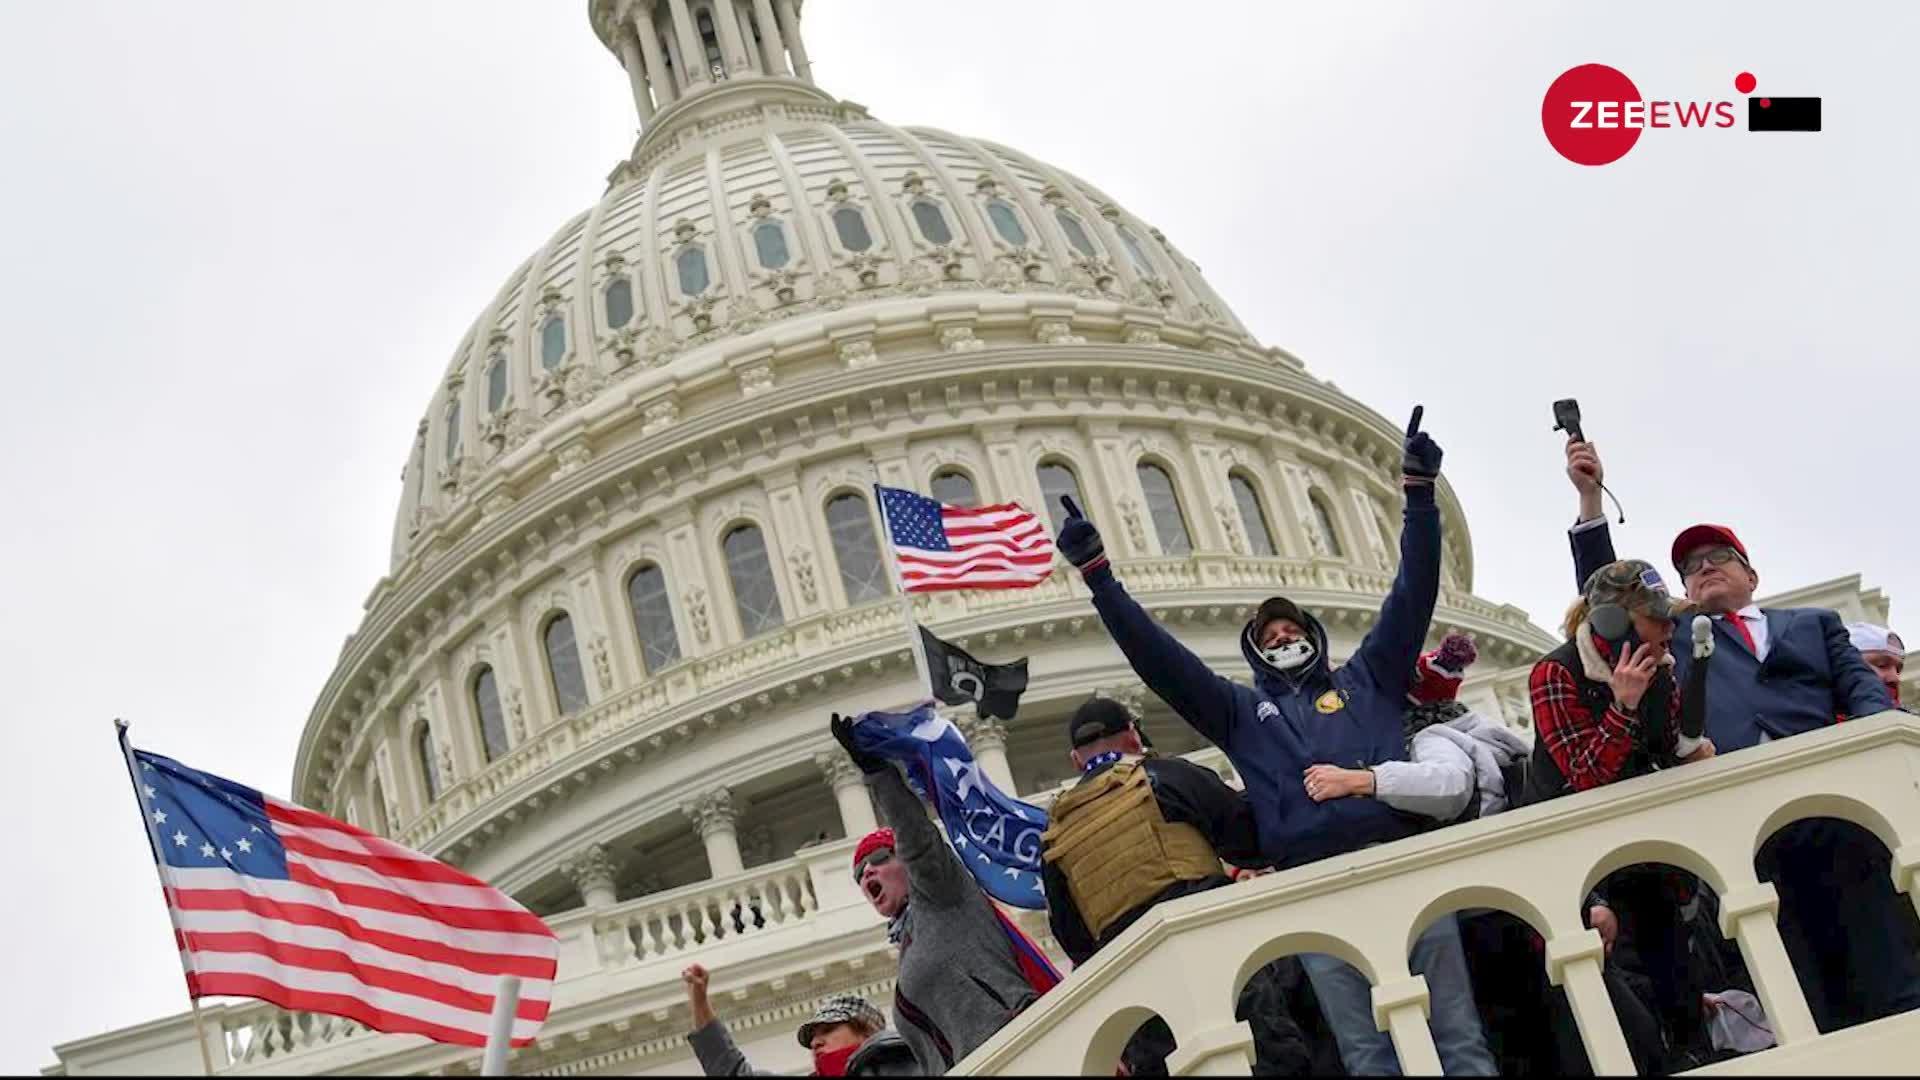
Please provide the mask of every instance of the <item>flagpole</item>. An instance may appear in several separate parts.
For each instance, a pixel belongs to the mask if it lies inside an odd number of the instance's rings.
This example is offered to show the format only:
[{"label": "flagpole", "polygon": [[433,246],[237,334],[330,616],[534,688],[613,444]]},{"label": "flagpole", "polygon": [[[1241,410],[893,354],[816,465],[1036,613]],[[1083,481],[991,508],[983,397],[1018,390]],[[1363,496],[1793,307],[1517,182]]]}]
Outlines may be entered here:
[{"label": "flagpole", "polygon": [[205,1075],[211,1077],[214,1072],[197,995],[194,993],[193,972],[187,957],[184,935],[174,914],[173,895],[178,891],[172,880],[168,866],[161,854],[152,808],[139,777],[139,769],[131,749],[128,732],[129,724],[117,717],[114,721],[117,739],[141,813],[145,833],[162,887],[168,918],[174,932],[184,976],[188,981],[190,1008],[194,1023],[195,1041],[199,1049]]},{"label": "flagpole", "polygon": [[918,625],[913,616],[912,599],[899,572],[897,551],[876,463],[869,459],[869,466],[873,474],[876,500],[880,513],[888,549],[885,561],[890,579],[900,598],[900,610],[914,660],[920,687],[923,692],[912,698],[910,703],[918,702],[931,694],[932,686],[930,671]]},{"label": "flagpole", "polygon": [[483,1054],[481,1076],[506,1076],[506,1060],[510,1046],[521,986],[521,978],[510,975],[501,975],[497,980],[488,1038]]}]

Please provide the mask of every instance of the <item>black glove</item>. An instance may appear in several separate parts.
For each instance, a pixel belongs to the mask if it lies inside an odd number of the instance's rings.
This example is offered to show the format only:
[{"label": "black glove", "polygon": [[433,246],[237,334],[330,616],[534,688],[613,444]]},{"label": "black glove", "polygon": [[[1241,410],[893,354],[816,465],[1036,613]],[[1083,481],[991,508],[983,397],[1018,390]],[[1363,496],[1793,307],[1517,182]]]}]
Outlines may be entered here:
[{"label": "black glove", "polygon": [[1431,483],[1440,474],[1443,452],[1430,436],[1419,430],[1425,406],[1416,405],[1407,429],[1403,447],[1403,479],[1410,483]]},{"label": "black glove", "polygon": [[837,713],[831,714],[830,729],[832,734],[855,764],[865,773],[872,774],[883,772],[890,767],[885,759],[859,750],[853,735],[855,719],[851,717],[844,717]]},{"label": "black glove", "polygon": [[1060,500],[1068,516],[1056,539],[1056,549],[1084,575],[1107,565],[1103,543],[1097,529],[1083,515],[1071,497],[1063,495]]}]

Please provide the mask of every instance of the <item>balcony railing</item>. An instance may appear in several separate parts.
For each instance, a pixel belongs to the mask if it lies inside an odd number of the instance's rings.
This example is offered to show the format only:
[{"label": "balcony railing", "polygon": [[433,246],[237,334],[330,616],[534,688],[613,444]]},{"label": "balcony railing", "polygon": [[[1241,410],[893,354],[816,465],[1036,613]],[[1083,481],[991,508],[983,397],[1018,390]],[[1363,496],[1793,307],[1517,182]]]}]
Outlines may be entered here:
[{"label": "balcony railing", "polygon": [[732,877],[699,882],[690,886],[640,898],[597,913],[593,923],[597,953],[604,966],[617,967],[690,954],[717,943],[763,935],[807,921],[818,914],[820,906],[807,866],[796,858],[753,869]]},{"label": "balcony railing", "polygon": [[1156,1013],[1170,1026],[1180,1045],[1168,1065],[1175,1074],[1247,1074],[1252,1032],[1233,1018],[1237,993],[1253,972],[1281,955],[1329,952],[1354,965],[1371,980],[1376,1018],[1391,1037],[1407,1074],[1439,1074],[1440,1064],[1426,1022],[1429,988],[1407,965],[1410,944],[1436,917],[1470,907],[1497,908],[1523,919],[1545,938],[1549,980],[1565,988],[1588,1056],[1600,1075],[1634,1071],[1602,978],[1603,943],[1581,920],[1582,898],[1607,874],[1634,863],[1662,862],[1696,874],[1721,897],[1721,930],[1737,941],[1777,1039],[1775,1048],[1708,1067],[1704,1073],[1850,1072],[1907,1069],[1920,1053],[1920,1011],[1822,1035],[1816,1028],[1776,927],[1777,896],[1754,872],[1754,854],[1783,825],[1807,817],[1840,817],[1872,831],[1890,850],[1896,888],[1908,890],[1920,859],[1920,718],[1890,713],[1350,854],[1157,907],[953,1071],[982,1075],[1109,1075],[1133,1029]]}]

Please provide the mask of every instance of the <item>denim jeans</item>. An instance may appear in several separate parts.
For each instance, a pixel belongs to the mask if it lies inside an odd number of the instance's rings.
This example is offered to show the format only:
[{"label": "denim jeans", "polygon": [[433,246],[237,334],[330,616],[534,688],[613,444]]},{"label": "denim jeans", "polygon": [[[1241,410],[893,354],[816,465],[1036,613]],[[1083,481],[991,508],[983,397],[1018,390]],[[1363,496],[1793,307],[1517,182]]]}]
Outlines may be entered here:
[{"label": "denim jeans", "polygon": [[[1486,1044],[1472,992],[1456,917],[1450,914],[1441,918],[1415,941],[1410,956],[1410,970],[1425,977],[1429,992],[1429,1027],[1445,1074],[1492,1076],[1498,1071]],[[1357,969],[1328,954],[1301,954],[1301,960],[1340,1049],[1341,1058],[1350,1076],[1397,1076],[1402,1073],[1390,1036],[1375,1025],[1369,981]]]}]

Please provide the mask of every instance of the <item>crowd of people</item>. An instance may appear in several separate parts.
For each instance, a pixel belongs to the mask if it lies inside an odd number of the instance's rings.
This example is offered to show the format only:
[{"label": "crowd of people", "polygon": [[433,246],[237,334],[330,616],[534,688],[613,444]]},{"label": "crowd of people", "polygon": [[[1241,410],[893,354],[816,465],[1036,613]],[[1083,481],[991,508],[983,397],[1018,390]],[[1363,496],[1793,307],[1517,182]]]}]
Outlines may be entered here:
[{"label": "crowd of people", "polygon": [[[1532,743],[1457,700],[1476,647],[1457,633],[1424,652],[1439,589],[1442,527],[1434,489],[1443,456],[1415,411],[1405,437],[1400,565],[1371,632],[1337,667],[1321,620],[1284,596],[1260,602],[1239,637],[1250,683],[1214,671],[1129,596],[1107,559],[1098,529],[1069,498],[1055,547],[1085,581],[1102,624],[1147,687],[1230,760],[1245,789],[1187,760],[1156,756],[1136,717],[1117,703],[1097,696],[1072,713],[1065,740],[1079,779],[1055,800],[1042,842],[1044,890],[1053,937],[1076,965],[1084,963],[1157,904],[1276,870],[1715,757],[1897,707],[1904,645],[1892,631],[1817,609],[1757,609],[1754,559],[1732,530],[1715,524],[1683,529],[1668,553],[1685,595],[1674,596],[1651,561],[1617,558],[1599,500],[1605,474],[1596,448],[1576,435],[1566,446],[1567,473],[1580,502],[1570,539],[1578,594],[1563,623],[1564,640],[1531,671]],[[833,997],[798,1030],[819,1075],[942,1074],[1047,991],[1057,978],[1042,955],[972,879],[894,763],[859,751],[848,719],[834,715],[830,730],[865,774],[886,827],[858,841],[851,873],[901,952],[892,1024],[864,998]],[[1647,863],[1611,874],[1585,899],[1583,918],[1603,941],[1603,978],[1639,1072],[1665,1074],[1771,1045],[1771,1035],[1738,950],[1717,930],[1717,897],[1688,872]],[[1920,1005],[1920,924],[1890,881],[1888,852],[1862,829],[1819,817],[1786,826],[1761,849],[1755,869],[1778,890],[1780,933],[1822,1031],[1877,1018]],[[1408,963],[1430,988],[1429,1030],[1448,1076],[1530,1071],[1591,1074],[1566,996],[1547,982],[1541,937],[1512,915],[1480,909],[1441,916],[1414,941]],[[1247,981],[1235,1011],[1252,1029],[1256,1075],[1399,1075],[1394,1045],[1375,1018],[1368,978],[1334,956],[1310,953],[1276,959]],[[708,1076],[753,1073],[706,1002],[707,971],[694,965],[683,974],[693,1012],[692,1044]],[[1156,1018],[1135,1031],[1114,1070],[1121,1075],[1165,1075],[1175,1036]]]}]

